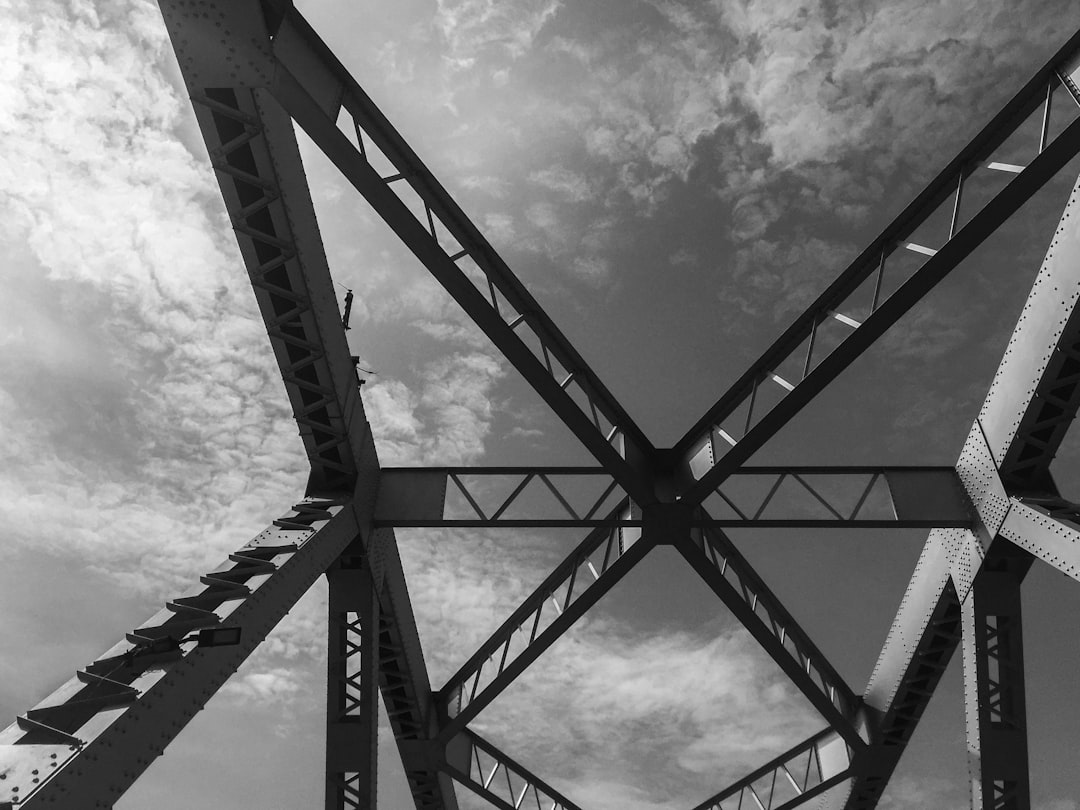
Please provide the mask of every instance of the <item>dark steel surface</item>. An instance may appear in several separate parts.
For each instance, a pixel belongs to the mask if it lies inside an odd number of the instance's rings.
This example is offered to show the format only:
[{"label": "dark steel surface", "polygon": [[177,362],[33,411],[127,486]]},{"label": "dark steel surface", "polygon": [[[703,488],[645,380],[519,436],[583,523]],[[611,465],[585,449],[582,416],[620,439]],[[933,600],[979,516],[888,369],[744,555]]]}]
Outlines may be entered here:
[{"label": "dark steel surface", "polygon": [[379,679],[379,606],[373,578],[366,567],[362,544],[353,542],[326,573],[328,584],[327,708],[326,729],[326,779],[325,810],[368,810],[377,806],[377,750]]},{"label": "dark steel surface", "polygon": [[[716,493],[733,514],[722,518],[700,511],[690,517],[690,525],[723,527],[852,528],[973,528],[973,508],[954,467],[753,467],[747,465],[728,478],[732,484],[759,483],[757,493],[726,494],[722,486]],[[480,528],[641,526],[641,519],[617,511],[604,514],[603,506],[622,494],[605,469],[582,467],[459,467],[455,468],[390,468],[382,470],[375,522],[377,526],[410,527],[475,527]],[[570,503],[582,477],[594,478],[600,485],[596,496],[576,511]],[[477,501],[494,482],[509,486],[504,496],[486,511]],[[876,484],[888,501],[887,510],[867,508],[864,503]],[[446,514],[449,497],[463,497],[471,509],[467,514]],[[786,482],[804,497],[804,502],[792,503],[778,494]],[[545,501],[538,505],[522,495],[531,486]]]},{"label": "dark steel surface", "polygon": [[1006,810],[1030,810],[1031,804],[1028,762],[1022,621],[1021,584],[1034,558],[1005,539],[998,539],[992,546],[962,607],[966,731],[973,806],[999,808]]},{"label": "dark steel surface", "polygon": [[[1045,118],[1038,152],[1005,188],[957,230],[963,182],[1024,117],[1049,102],[1049,89],[1059,82],[1080,102],[1072,79],[1080,37],[1076,34],[669,451],[655,448],[431,173],[289,2],[247,0],[200,4],[162,0],[162,8],[310,462],[309,493],[346,492],[332,521],[324,506],[310,505],[278,521],[268,533],[311,532],[313,521],[327,521],[329,541],[280,548],[258,538],[230,561],[271,575],[259,588],[262,606],[233,656],[237,664],[321,572],[331,581],[326,808],[373,807],[376,781],[375,676],[417,810],[457,810],[452,777],[499,808],[518,810],[525,798],[543,807],[579,809],[466,725],[657,544],[673,544],[831,725],[698,806],[710,810],[729,801],[780,810],[826,794],[829,805],[865,810],[876,806],[940,678],[963,635],[974,802],[979,807],[1028,807],[1020,586],[1034,556],[1078,578],[1080,511],[1059,498],[1048,466],[1080,404],[1080,232],[1070,221],[1075,192],[957,468],[745,468],[745,462],[1080,151],[1080,119],[1047,143]],[[450,468],[386,471],[379,495],[379,469],[292,125],[295,120],[602,465],[597,468]],[[934,526],[862,699],[855,695],[724,534],[709,526]],[[393,530],[388,525],[598,525],[438,692],[431,689]],[[72,700],[81,685],[30,711],[4,734],[23,736],[20,757],[69,746],[106,704],[132,705],[132,720],[98,732],[111,749],[82,780],[66,767],[25,807],[43,805],[62,790],[85,791],[86,802],[113,799],[145,768],[147,739],[186,723],[189,692],[210,696],[227,675],[192,653],[188,675],[163,678],[155,706],[132,699],[130,683],[109,688],[107,701]],[[243,590],[245,578],[227,566],[203,579],[214,598],[184,597],[128,637],[133,646],[209,623],[208,604]],[[841,512],[809,480],[839,474],[887,482],[893,519]],[[534,478],[571,514],[568,520],[501,519]],[[554,479],[560,475],[600,475],[612,482],[591,511],[576,514]],[[490,514],[482,511],[460,476],[521,475],[524,481]],[[949,240],[934,249],[905,243],[917,225],[954,194]],[[829,516],[777,517],[767,512],[784,482],[802,486]],[[892,296],[879,301],[881,274],[898,247],[929,256]],[[400,171],[382,178],[335,123],[342,110]],[[761,476],[767,493],[744,512],[721,486],[735,476]],[[833,316],[854,330],[833,351],[814,363],[816,328]],[[850,293],[878,273],[873,306],[861,322],[841,309]],[[476,509],[476,521],[442,520],[449,480]],[[733,446],[717,433],[724,419],[748,398],[752,404]],[[754,420],[759,385],[779,385],[786,392],[777,405]],[[781,379],[775,369],[806,343],[802,379]],[[738,515],[714,520],[696,507],[716,494]],[[427,223],[416,218],[395,189],[408,186],[423,202]],[[489,288],[477,287],[459,264],[467,256],[481,269]],[[110,679],[99,660],[78,681]],[[213,26],[229,28],[232,47],[223,48]],[[452,253],[440,243],[439,227],[461,247]],[[541,344],[537,354],[520,335],[527,328]],[[600,509],[612,492],[622,502]],[[776,792],[778,778],[795,792]],[[806,759],[801,778],[791,767]]]}]

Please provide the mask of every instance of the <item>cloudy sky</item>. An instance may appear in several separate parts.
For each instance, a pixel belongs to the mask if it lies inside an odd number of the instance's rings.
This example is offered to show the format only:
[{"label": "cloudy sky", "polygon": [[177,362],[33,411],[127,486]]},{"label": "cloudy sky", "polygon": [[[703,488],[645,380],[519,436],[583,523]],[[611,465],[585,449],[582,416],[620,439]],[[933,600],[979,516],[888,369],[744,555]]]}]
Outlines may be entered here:
[{"label": "cloudy sky", "polygon": [[[311,0],[297,4],[658,446],[672,443],[1063,42],[1079,22],[1067,0],[923,2],[543,0]],[[0,569],[0,709],[12,720],[255,533],[303,491],[306,461],[156,5],[145,0],[0,0],[0,280],[6,303],[0,322],[0,502],[7,559]],[[824,725],[682,562],[658,549],[475,722],[482,733],[588,810],[688,808]],[[313,147],[300,138],[335,279],[357,291],[350,345],[375,374],[363,391],[383,464],[588,464],[585,453]],[[1072,165],[757,456],[779,463],[952,463],[972,421],[1080,165]],[[302,807],[321,801],[325,589],[304,598],[266,644],[116,807]],[[856,691],[865,684],[923,540],[919,532],[756,532],[734,538]],[[398,536],[434,686],[440,686],[578,539],[572,533],[404,531]],[[1042,810],[1077,810],[1080,713],[1072,688],[1080,658],[1074,627],[1080,589],[1037,564],[1025,592],[1034,805]],[[882,806],[896,809],[967,806],[960,660],[954,661]],[[379,776],[383,807],[408,805],[391,744]],[[1065,495],[1079,496],[1080,443],[1065,446],[1054,469]]]}]

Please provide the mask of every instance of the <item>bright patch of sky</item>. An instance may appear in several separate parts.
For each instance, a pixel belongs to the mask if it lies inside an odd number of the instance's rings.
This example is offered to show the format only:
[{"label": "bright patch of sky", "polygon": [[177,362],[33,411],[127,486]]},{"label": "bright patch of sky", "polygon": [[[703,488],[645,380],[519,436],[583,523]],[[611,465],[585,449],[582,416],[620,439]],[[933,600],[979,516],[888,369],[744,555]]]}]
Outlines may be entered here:
[{"label": "bright patch of sky", "polygon": [[[393,3],[307,1],[298,6],[657,444],[672,443],[1062,42],[1076,21],[1066,0],[960,2],[670,1],[408,0]],[[282,387],[156,5],[145,0],[0,2],[0,237],[5,308],[0,323],[0,489],[8,557],[0,577],[1,708],[12,719],[265,525],[303,490],[306,467]],[[586,809],[690,807],[819,727],[805,703],[685,566],[655,553],[476,722],[486,735]],[[588,463],[587,457],[487,341],[307,141],[300,138],[334,278],[357,292],[350,343],[372,375],[363,397],[384,465]],[[1073,165],[760,454],[760,460],[796,463],[952,463],[973,418],[1076,174]],[[325,591],[315,588],[117,808],[298,807],[320,802]],[[791,536],[775,533],[734,538],[856,691],[865,683],[922,541],[918,533]],[[559,534],[401,532],[399,536],[425,650],[438,688],[576,541]],[[1061,650],[1049,625],[1056,604],[1077,608],[1077,593],[1041,569],[1032,574],[1029,645],[1036,802],[1045,810],[1076,810],[1080,784],[1064,753],[1077,744],[1068,673],[1079,663],[1075,639]],[[930,710],[883,808],[966,806],[960,677],[952,671]],[[384,729],[384,807],[405,807],[408,800]],[[1057,473],[1066,492],[1076,465],[1063,458]]]}]

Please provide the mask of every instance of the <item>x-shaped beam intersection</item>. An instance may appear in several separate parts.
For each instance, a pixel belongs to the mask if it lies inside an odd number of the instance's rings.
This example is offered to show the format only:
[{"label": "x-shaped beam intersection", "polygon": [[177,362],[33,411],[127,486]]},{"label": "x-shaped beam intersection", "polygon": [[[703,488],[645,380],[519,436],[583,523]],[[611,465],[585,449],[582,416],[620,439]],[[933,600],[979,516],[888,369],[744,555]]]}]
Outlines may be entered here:
[{"label": "x-shaped beam intersection", "polygon": [[[352,77],[287,0],[161,0],[163,11],[312,466],[307,499],[148,623],[4,732],[0,749],[14,803],[109,802],[153,759],[124,745],[129,728],[162,730],[160,748],[227,675],[213,655],[181,644],[147,666],[120,666],[177,631],[233,620],[245,630],[247,643],[226,662],[234,668],[321,571],[330,583],[327,807],[374,807],[374,690],[382,692],[417,808],[456,808],[450,775],[500,808],[575,808],[569,800],[467,728],[469,721],[658,543],[676,548],[820,712],[830,726],[700,805],[701,810],[753,803],[764,810],[792,807],[825,792],[838,807],[874,807],[954,647],[963,639],[974,791],[978,806],[1027,807],[1019,585],[1034,555],[1079,578],[1080,510],[1059,498],[1048,465],[1076,411],[1080,380],[1080,330],[1073,313],[1080,294],[1080,235],[1065,217],[956,471],[861,470],[888,483],[893,515],[880,525],[935,525],[865,694],[855,695],[722,531],[725,525],[809,525],[805,516],[773,524],[764,512],[784,481],[796,481],[828,510],[822,525],[877,525],[859,510],[841,511],[808,482],[814,470],[746,468],[746,461],[1080,151],[1080,119],[1055,130],[1052,101],[1076,107],[1080,34],[1072,38],[672,448],[656,448]],[[489,516],[461,483],[468,470],[414,472],[409,486],[393,490],[403,471],[382,473],[367,426],[292,125],[295,121],[439,281],[596,459],[611,484],[583,517],[553,483],[551,470],[524,470],[520,492],[536,478],[590,534],[438,693],[428,682],[392,526],[443,520],[439,495],[453,479],[486,526],[506,517],[512,498]],[[726,481],[756,473],[777,481],[760,506],[744,511],[724,492]],[[1012,180],[980,207],[962,207],[964,185],[974,173],[1003,173]],[[904,476],[926,498],[955,488],[960,497],[940,497],[933,514],[901,508]],[[1014,154],[1011,138],[1032,114],[1041,125],[1024,155]],[[728,524],[704,511],[716,496],[737,514]],[[942,238],[930,244],[920,234],[943,216]],[[374,154],[394,169],[384,176],[375,169]]]}]

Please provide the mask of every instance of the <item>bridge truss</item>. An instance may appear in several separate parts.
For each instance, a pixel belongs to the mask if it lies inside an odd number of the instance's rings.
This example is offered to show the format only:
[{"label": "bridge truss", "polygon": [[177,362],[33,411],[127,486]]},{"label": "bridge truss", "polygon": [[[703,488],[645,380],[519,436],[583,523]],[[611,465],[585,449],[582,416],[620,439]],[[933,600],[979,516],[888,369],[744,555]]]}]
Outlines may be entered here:
[{"label": "bridge truss", "polygon": [[[1029,803],[1020,588],[1035,558],[1080,580],[1080,507],[1060,497],[1048,468],[1080,404],[1080,184],[1074,190],[982,408],[954,467],[749,467],[746,461],[1080,151],[1080,119],[1055,129],[1054,112],[1080,106],[1080,34],[1074,36],[671,448],[656,448],[289,0],[159,0],[289,398],[311,468],[306,493],[256,536],[0,734],[0,807],[109,808],[321,575],[329,584],[325,806],[330,810],[375,807],[377,703],[384,703],[417,810],[454,810],[456,782],[503,810],[577,808],[575,803],[477,734],[469,722],[657,545],[673,546],[733,613],[823,718],[823,729],[695,808],[792,808],[816,798],[833,808],[875,808],[953,652],[961,648],[973,807],[1028,808]],[[382,469],[370,431],[293,129],[294,121],[437,279],[596,459],[594,467]],[[868,684],[856,692],[838,673],[724,532],[731,527],[926,527],[931,530]],[[393,530],[410,526],[553,526],[582,528],[582,542],[439,690],[429,682]],[[981,206],[963,208],[965,183],[985,172],[1005,173],[1010,181]],[[510,494],[495,508],[482,509],[476,493],[497,478]],[[816,516],[785,508],[784,489],[794,487],[820,507]],[[575,509],[568,491],[584,477],[595,483],[596,501]],[[1018,157],[1011,136],[1033,118],[1039,134]],[[240,644],[217,646],[208,630],[240,628]],[[882,292],[899,255],[920,260]],[[943,217],[938,242],[919,241],[920,228]],[[839,342],[820,338],[838,323],[847,330]],[[376,152],[394,168],[380,175],[370,158]],[[870,287],[870,303],[856,308],[856,293]],[[544,492],[544,508],[522,493]]]}]

